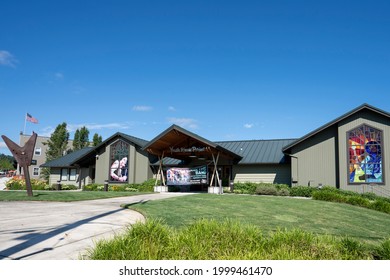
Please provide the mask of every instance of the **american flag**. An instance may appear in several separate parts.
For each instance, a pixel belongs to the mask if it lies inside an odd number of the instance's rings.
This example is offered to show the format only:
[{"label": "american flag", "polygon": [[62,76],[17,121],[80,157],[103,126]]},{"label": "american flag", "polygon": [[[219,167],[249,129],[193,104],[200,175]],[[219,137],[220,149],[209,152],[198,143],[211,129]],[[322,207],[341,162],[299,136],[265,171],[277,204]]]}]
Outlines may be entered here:
[{"label": "american flag", "polygon": [[28,113],[26,115],[26,120],[33,123],[37,124],[38,122],[38,120]]}]

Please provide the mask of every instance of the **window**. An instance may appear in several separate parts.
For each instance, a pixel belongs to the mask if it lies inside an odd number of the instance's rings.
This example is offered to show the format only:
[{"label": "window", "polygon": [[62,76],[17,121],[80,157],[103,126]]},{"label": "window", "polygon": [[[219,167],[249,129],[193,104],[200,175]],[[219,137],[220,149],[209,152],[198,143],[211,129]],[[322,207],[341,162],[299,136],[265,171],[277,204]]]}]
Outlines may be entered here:
[{"label": "window", "polygon": [[382,131],[366,125],[362,125],[352,130],[347,133],[349,154],[349,183],[356,183],[360,184],[369,183],[384,183],[382,155],[383,155],[383,144],[382,142],[383,138]]},{"label": "window", "polygon": [[33,170],[33,176],[39,176],[40,174],[40,168],[36,167],[34,167]]},{"label": "window", "polygon": [[34,154],[37,156],[41,156],[42,150],[40,147],[38,148],[36,148]]},{"label": "window", "polygon": [[76,181],[76,169],[70,169],[69,176],[69,181]]},{"label": "window", "polygon": [[110,181],[121,182],[127,182],[128,180],[128,164],[129,148],[129,144],[121,140],[111,145],[110,154],[110,168],[110,173],[109,175]]},{"label": "window", "polygon": [[68,169],[61,169],[61,181],[67,181],[68,179]]}]

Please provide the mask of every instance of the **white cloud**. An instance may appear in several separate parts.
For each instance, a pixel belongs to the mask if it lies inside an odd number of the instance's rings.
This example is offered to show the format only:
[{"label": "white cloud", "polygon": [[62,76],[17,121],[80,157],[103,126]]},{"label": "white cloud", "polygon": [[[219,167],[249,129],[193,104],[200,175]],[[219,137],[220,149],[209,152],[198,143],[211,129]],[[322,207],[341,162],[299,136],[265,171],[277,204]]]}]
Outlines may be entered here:
[{"label": "white cloud", "polygon": [[244,124],[244,127],[248,129],[251,129],[254,125],[255,124],[250,124],[246,123],[248,124]]},{"label": "white cloud", "polygon": [[176,111],[176,108],[172,106],[169,106],[168,109],[170,111]]},{"label": "white cloud", "polygon": [[198,125],[196,120],[189,118],[168,118],[168,122],[173,123],[171,124],[176,124],[185,128],[196,129],[198,128]]},{"label": "white cloud", "polygon": [[7,51],[4,50],[0,50],[0,65],[8,66],[13,67],[15,67],[15,65],[17,62],[17,61],[12,54]]},{"label": "white cloud", "polygon": [[107,124],[69,124],[68,123],[67,128],[69,132],[73,132],[80,128],[85,126],[88,130],[92,130],[113,129],[121,130],[122,129],[128,129],[129,127],[129,125],[124,123],[109,123]]},{"label": "white cloud", "polygon": [[132,110],[134,111],[145,112],[153,110],[153,107],[149,106],[133,106]]},{"label": "white cloud", "polygon": [[4,143],[6,142],[0,142],[0,148],[7,148],[6,144]]}]

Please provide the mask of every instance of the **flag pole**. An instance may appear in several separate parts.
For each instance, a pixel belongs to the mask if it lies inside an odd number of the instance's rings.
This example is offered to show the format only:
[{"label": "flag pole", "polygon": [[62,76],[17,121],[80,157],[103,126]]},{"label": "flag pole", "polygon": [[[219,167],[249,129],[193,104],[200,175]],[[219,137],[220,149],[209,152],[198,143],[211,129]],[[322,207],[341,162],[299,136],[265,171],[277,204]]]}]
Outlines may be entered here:
[{"label": "flag pole", "polygon": [[26,125],[27,114],[26,112],[24,119],[24,126],[23,135],[25,135]]}]

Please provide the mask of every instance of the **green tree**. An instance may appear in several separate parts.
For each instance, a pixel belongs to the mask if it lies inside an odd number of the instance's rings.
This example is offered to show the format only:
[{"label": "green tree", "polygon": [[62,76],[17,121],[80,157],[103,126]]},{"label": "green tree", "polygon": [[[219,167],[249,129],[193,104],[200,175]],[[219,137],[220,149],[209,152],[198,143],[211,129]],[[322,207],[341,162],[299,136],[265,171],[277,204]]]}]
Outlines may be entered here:
[{"label": "green tree", "polygon": [[73,150],[75,151],[81,149],[79,148],[80,146],[80,131],[78,128],[75,132],[73,142]]},{"label": "green tree", "polygon": [[96,132],[93,137],[93,145],[94,147],[100,145],[98,144],[102,143],[102,136],[99,136]]},{"label": "green tree", "polygon": [[5,154],[0,154],[0,170],[11,170],[15,169],[14,162],[14,158],[11,156],[3,155]]},{"label": "green tree", "polygon": [[64,123],[58,125],[55,130],[51,135],[47,142],[43,143],[43,144],[48,146],[48,148],[46,154],[47,161],[53,160],[63,156],[65,154],[66,154],[69,137],[69,133],[67,130],[67,126],[66,122],[62,122]]},{"label": "green tree", "polygon": [[82,149],[89,146],[89,131],[84,125],[81,129],[77,129],[75,132],[73,143],[73,149],[74,151]]}]

